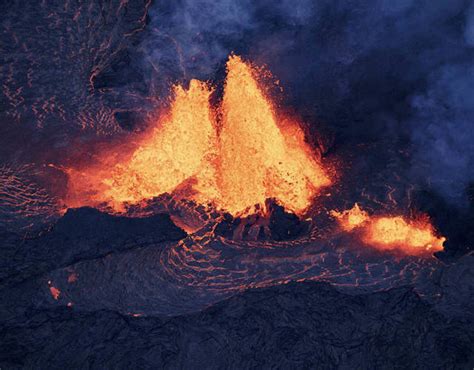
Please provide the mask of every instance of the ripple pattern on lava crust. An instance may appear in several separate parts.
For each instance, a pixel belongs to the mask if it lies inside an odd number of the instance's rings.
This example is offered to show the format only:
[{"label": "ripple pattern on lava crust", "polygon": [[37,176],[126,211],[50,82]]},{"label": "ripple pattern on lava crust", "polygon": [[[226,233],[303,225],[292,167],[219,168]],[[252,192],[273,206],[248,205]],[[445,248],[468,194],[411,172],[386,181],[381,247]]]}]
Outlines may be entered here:
[{"label": "ripple pattern on lava crust", "polygon": [[59,211],[57,200],[53,197],[42,187],[32,179],[34,172],[33,166],[27,165],[16,167],[11,167],[3,164],[0,168],[0,228],[11,231],[23,231],[35,229],[42,226],[50,223],[58,217]]},{"label": "ripple pattern on lava crust", "polygon": [[423,273],[432,272],[438,264],[435,259],[420,259],[407,257],[400,259],[393,258],[389,255],[368,252],[358,248],[356,243],[350,240],[331,242],[327,240],[314,240],[306,239],[288,242],[262,242],[235,241],[219,238],[205,237],[201,240],[195,236],[190,236],[171,248],[163,250],[161,261],[167,273],[186,286],[206,287],[210,290],[220,292],[241,290],[250,287],[262,287],[287,282],[293,280],[306,280],[327,281],[336,286],[358,288],[362,290],[372,290],[383,289],[415,281],[423,268]]},{"label": "ripple pattern on lava crust", "polygon": [[53,1],[31,2],[26,1],[8,2],[2,5],[0,41],[0,75],[1,87],[0,102],[5,108],[4,114],[16,121],[41,127],[58,124],[87,129],[100,133],[111,133],[119,128],[114,118],[113,111],[106,102],[117,98],[113,91],[97,88],[95,82],[98,76],[106,72],[117,58],[124,53],[128,43],[144,26],[146,11],[150,2],[132,2],[115,0],[108,2],[77,2],[68,1]]},{"label": "ripple pattern on lava crust", "polygon": [[[424,295],[434,295],[431,282],[436,280],[441,265],[438,260],[408,256],[402,258],[361,247],[353,240],[346,238],[327,240],[304,239],[290,242],[256,242],[242,241],[236,242],[215,236],[203,231],[194,234],[177,243],[155,244],[89,261],[80,262],[51,272],[38,279],[35,286],[38,305],[42,307],[53,305],[65,305],[72,301],[76,310],[87,311],[102,309],[117,310],[124,313],[135,312],[146,315],[173,315],[197,311],[225,298],[252,287],[264,287],[294,281],[310,280],[328,282],[342,290],[355,294],[382,290],[409,284],[417,286]],[[48,280],[61,292],[59,299],[52,299]]]}]

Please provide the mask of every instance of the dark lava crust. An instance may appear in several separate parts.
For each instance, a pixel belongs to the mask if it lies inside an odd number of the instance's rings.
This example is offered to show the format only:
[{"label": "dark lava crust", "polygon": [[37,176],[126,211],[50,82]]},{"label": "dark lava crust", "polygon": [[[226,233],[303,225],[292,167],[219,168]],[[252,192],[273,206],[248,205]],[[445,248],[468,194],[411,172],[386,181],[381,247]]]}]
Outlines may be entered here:
[{"label": "dark lava crust", "polygon": [[173,368],[246,369],[251,368],[388,369],[425,369],[472,368],[474,361],[472,346],[474,338],[472,322],[452,320],[439,314],[410,288],[398,288],[383,292],[357,296],[340,293],[326,283],[293,283],[264,289],[249,290],[198,313],[173,317],[137,317],[125,316],[113,311],[77,312],[68,308],[32,311],[19,321],[1,322],[1,343],[0,365],[4,369],[37,368],[110,368],[124,369]]}]

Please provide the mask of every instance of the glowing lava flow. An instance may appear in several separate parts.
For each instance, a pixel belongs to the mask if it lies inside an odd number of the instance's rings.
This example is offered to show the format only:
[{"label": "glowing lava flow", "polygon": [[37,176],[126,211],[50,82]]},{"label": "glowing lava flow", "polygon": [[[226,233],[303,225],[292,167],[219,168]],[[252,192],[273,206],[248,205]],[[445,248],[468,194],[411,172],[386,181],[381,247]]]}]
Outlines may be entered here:
[{"label": "glowing lava flow", "polygon": [[443,250],[443,244],[446,238],[436,236],[433,227],[427,218],[423,218],[416,220],[407,220],[400,216],[371,216],[360,208],[357,202],[352,209],[341,212],[331,211],[331,215],[337,219],[343,230],[347,231],[358,230],[361,232],[361,238],[363,242],[376,248],[382,250],[399,250],[408,254],[417,255],[431,253]]},{"label": "glowing lava flow", "polygon": [[175,97],[167,117],[157,123],[149,135],[143,139],[127,161],[116,163],[112,169],[89,170],[82,174],[82,181],[75,171],[70,170],[70,198],[74,200],[73,205],[93,205],[104,202],[121,212],[125,203],[134,203],[166,193],[178,193],[201,204],[210,203],[235,215],[241,215],[253,212],[258,208],[263,209],[267,198],[275,198],[289,210],[300,213],[308,207],[320,187],[329,185],[330,181],[305,142],[303,133],[296,123],[278,119],[272,104],[259,87],[255,77],[257,70],[237,56],[231,56],[227,64],[227,75],[222,103],[219,109],[222,119],[218,123],[216,111],[210,108],[209,98],[212,92],[206,83],[192,79],[188,90],[178,85],[174,90]]}]

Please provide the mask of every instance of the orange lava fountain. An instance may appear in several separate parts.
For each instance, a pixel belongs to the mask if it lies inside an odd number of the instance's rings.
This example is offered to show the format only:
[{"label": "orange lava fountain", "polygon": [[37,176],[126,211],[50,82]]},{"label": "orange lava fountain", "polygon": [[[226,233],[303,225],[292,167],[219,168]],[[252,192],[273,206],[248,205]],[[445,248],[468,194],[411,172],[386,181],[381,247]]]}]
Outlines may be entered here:
[{"label": "orange lava fountain", "polygon": [[436,236],[435,231],[428,218],[424,217],[417,220],[407,220],[401,216],[370,216],[367,212],[362,210],[356,202],[352,209],[341,212],[331,211],[331,215],[337,219],[342,229],[346,231],[357,230],[361,231],[361,237],[363,242],[376,248],[382,250],[398,250],[410,255],[420,255],[432,253],[443,250],[443,244],[446,238]]},{"label": "orange lava fountain", "polygon": [[153,197],[166,192],[171,192],[186,180],[191,178],[195,180],[198,200],[203,201],[202,196],[207,196],[211,199],[215,197],[212,166],[210,166],[211,157],[216,144],[216,139],[212,113],[208,103],[210,91],[206,84],[196,80],[191,80],[188,91],[179,86],[174,87],[175,99],[168,118],[161,122],[160,127],[154,128],[152,134],[141,143],[128,162],[117,164],[113,170],[110,178],[103,179],[103,184],[107,186],[100,197],[112,204],[118,210],[124,202],[136,203],[141,200]]},{"label": "orange lava fountain", "polygon": [[356,228],[360,226],[369,220],[369,216],[367,212],[361,209],[356,202],[352,209],[340,212],[332,210],[329,214],[337,219],[338,219],[340,226],[346,231],[351,231]]},{"label": "orange lava fountain", "polygon": [[222,196],[222,207],[233,213],[238,213],[253,205],[263,205],[266,198],[277,198],[284,207],[297,213],[302,212],[310,203],[318,188],[330,182],[320,167],[312,157],[311,152],[304,141],[304,135],[298,126],[286,123],[286,127],[279,125],[272,105],[263,94],[253,76],[253,69],[236,56],[230,58],[227,64],[228,71],[222,106],[222,128],[220,134],[219,186]]},{"label": "orange lava fountain", "polygon": [[206,83],[195,80],[191,81],[188,90],[179,85],[174,88],[174,98],[168,115],[157,123],[139,144],[129,159],[110,166],[101,166],[81,172],[70,169],[69,200],[65,201],[69,206],[108,204],[118,211],[122,211],[126,203],[135,204],[164,193],[178,193],[201,204],[210,203],[235,215],[246,215],[264,207],[266,198],[275,198],[289,210],[299,213],[303,213],[322,186],[328,186],[331,182],[305,142],[303,133],[297,123],[277,118],[274,106],[259,86],[255,78],[257,70],[237,56],[231,56],[227,64],[227,75],[222,103],[219,109],[222,118],[218,123],[216,111],[210,107],[209,99],[212,91]]}]

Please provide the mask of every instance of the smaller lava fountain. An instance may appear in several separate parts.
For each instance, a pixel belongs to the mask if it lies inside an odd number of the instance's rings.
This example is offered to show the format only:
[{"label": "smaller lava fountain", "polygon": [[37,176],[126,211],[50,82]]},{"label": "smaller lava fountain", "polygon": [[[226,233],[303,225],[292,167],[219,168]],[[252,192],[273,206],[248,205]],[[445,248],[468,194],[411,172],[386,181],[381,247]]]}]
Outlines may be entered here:
[{"label": "smaller lava fountain", "polygon": [[389,250],[400,249],[407,254],[416,255],[431,254],[431,253],[443,250],[443,244],[446,238],[436,236],[433,228],[427,216],[420,217],[415,220],[407,220],[401,216],[371,216],[356,203],[352,209],[346,210],[341,212],[335,211],[331,211],[331,215],[337,219],[342,229],[348,232],[356,231],[361,233],[361,240],[365,243],[374,247],[380,250]]}]

